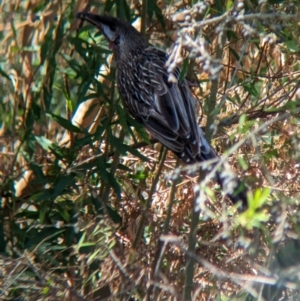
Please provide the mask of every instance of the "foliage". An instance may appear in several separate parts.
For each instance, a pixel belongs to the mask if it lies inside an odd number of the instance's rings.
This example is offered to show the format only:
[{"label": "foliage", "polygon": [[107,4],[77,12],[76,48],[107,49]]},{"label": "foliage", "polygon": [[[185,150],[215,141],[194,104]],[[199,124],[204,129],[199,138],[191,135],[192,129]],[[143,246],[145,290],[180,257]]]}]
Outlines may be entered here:
[{"label": "foliage", "polygon": [[[268,1],[221,1],[179,2],[107,0],[101,3],[94,1],[5,1],[1,3],[1,32],[0,89],[2,97],[0,104],[0,199],[0,300],[144,300],[182,300],[182,293],[186,300],[272,300],[299,298],[299,184],[299,44],[299,4],[296,0]],[[84,10],[115,15],[145,29],[145,35],[153,46],[170,50],[169,68],[181,65],[181,78],[188,77],[199,105],[199,121],[206,126],[206,136],[250,187],[249,210],[239,214],[212,183],[199,184],[196,176],[199,166],[182,167],[178,159],[155,142],[139,124],[124,110],[115,85],[115,71],[110,49],[103,37],[91,26],[74,19],[75,12]],[[199,186],[207,192],[208,198],[204,203],[195,228],[191,222],[194,200],[194,188]],[[189,250],[187,238],[190,231],[196,233],[197,243],[193,252]],[[195,261],[193,275],[185,274],[186,264],[192,257]],[[184,288],[187,277],[191,277],[190,296]]]}]

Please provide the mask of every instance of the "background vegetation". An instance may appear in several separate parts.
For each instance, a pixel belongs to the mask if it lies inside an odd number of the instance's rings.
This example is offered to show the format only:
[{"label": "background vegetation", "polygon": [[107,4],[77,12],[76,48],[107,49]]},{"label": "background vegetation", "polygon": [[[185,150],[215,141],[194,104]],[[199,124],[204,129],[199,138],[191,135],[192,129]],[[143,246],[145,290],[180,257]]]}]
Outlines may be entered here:
[{"label": "background vegetation", "polygon": [[[239,1],[224,0],[206,1],[97,1],[29,1],[3,0],[0,4],[1,13],[0,102],[0,300],[230,300],[299,300],[300,229],[299,192],[299,136],[299,79],[299,10],[299,0]],[[193,224],[194,188],[200,185],[195,174],[152,139],[124,110],[115,86],[115,71],[111,53],[103,37],[93,27],[74,19],[75,12],[84,10],[114,15],[131,22],[143,32],[152,45],[171,52],[169,67],[179,64],[198,100],[199,125],[205,127],[207,138],[251,188],[248,211],[238,214],[214,183],[204,183],[209,197],[204,204],[198,201],[202,214],[196,216],[197,225]],[[195,234],[197,244],[191,249],[189,232]]]}]

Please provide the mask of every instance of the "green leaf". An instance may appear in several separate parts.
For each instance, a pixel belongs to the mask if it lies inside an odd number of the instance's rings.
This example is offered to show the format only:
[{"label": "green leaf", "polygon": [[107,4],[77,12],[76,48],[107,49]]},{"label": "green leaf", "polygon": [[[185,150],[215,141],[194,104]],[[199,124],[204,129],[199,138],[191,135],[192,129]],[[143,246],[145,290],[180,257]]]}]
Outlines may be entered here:
[{"label": "green leaf", "polygon": [[243,129],[247,118],[246,114],[242,114],[239,119],[239,128],[242,129]]},{"label": "green leaf", "polygon": [[139,182],[139,181],[144,180],[148,177],[148,175],[146,171],[144,170],[137,170],[136,173],[133,174],[133,173],[127,175],[128,178],[133,179]]},{"label": "green leaf", "polygon": [[183,61],[183,65],[182,65],[180,74],[179,78],[179,82],[182,82],[186,76],[189,69],[190,62],[189,58],[185,58]]},{"label": "green leaf", "polygon": [[134,119],[127,114],[126,117],[129,124],[134,127],[137,132],[138,136],[147,143],[150,144],[149,136],[147,132],[143,126]]},{"label": "green leaf", "polygon": [[50,117],[54,120],[64,128],[70,131],[71,132],[80,133],[82,132],[79,128],[74,125],[68,120],[52,113],[48,112],[47,115],[48,116]]},{"label": "green leaf", "polygon": [[166,25],[164,19],[163,14],[160,8],[158,7],[156,2],[151,0],[149,1],[148,2],[148,16],[149,14],[149,10],[152,11],[154,11],[157,19],[161,25],[164,30],[166,27]]},{"label": "green leaf", "polygon": [[122,218],[115,209],[114,210],[111,206],[107,205],[106,207],[108,214],[114,223],[121,224],[122,224]]},{"label": "green leaf", "polygon": [[53,48],[52,52],[53,52],[52,56],[54,57],[58,52],[60,50],[61,46],[64,42],[64,19],[62,18],[60,18],[58,23],[56,23],[55,34],[55,40],[53,44]]},{"label": "green leaf", "polygon": [[69,222],[70,220],[70,216],[66,209],[64,207],[60,206],[58,206],[58,210],[61,216],[64,220],[64,221]]},{"label": "green leaf", "polygon": [[130,16],[130,9],[126,1],[127,0],[117,0],[115,1],[116,5],[117,17],[123,20],[127,20],[129,22],[131,21]]},{"label": "green leaf", "polygon": [[104,180],[104,182],[108,183],[108,177],[106,169],[108,168],[105,160],[102,156],[100,157],[98,157],[95,163],[96,163],[97,169],[99,172],[100,177]]},{"label": "green leaf", "polygon": [[72,174],[68,175],[62,176],[53,184],[53,198],[54,200],[57,196],[61,195],[66,187],[74,184],[75,183],[74,179],[74,175]]},{"label": "green leaf", "polygon": [[261,207],[267,200],[270,194],[270,189],[268,188],[264,188],[262,189],[256,189],[254,194],[253,198],[250,198],[249,204],[253,209],[257,209]]},{"label": "green leaf", "polygon": [[223,9],[223,1],[219,0],[215,0],[215,8],[218,15],[220,15],[224,12]]},{"label": "green leaf", "polygon": [[54,143],[43,136],[34,136],[36,141],[37,141],[37,142],[44,150],[49,151],[51,150],[51,147],[53,144]]},{"label": "green leaf", "polygon": [[144,156],[145,155],[143,155],[136,149],[130,146],[126,146],[126,150],[132,154],[136,156],[145,162],[150,162],[149,158]]},{"label": "green leaf", "polygon": [[117,168],[124,171],[130,172],[133,170],[127,166],[120,163],[117,165]]},{"label": "green leaf", "polygon": [[36,178],[40,180],[45,178],[45,176],[43,172],[43,170],[41,166],[34,162],[30,162],[29,164],[29,168],[33,171]]},{"label": "green leaf", "polygon": [[91,254],[88,256],[87,264],[89,264],[87,265],[91,264],[91,263],[94,259],[101,251],[102,250],[98,249],[96,250]]},{"label": "green leaf", "polygon": [[244,89],[250,94],[254,96],[256,98],[260,97],[259,96],[259,93],[256,88],[254,84],[255,83],[247,83],[243,84]]},{"label": "green leaf", "polygon": [[28,234],[33,234],[28,240],[25,246],[28,249],[33,250],[38,246],[40,251],[43,246],[48,245],[49,247],[49,243],[46,241],[51,241],[52,238],[60,236],[58,235],[65,232],[65,229],[63,229],[63,230],[52,227],[50,228],[48,227],[41,230],[31,232]]},{"label": "green leaf", "polygon": [[7,79],[11,81],[11,79],[6,72],[1,69],[3,68],[0,68],[0,74]]},{"label": "green leaf", "polygon": [[5,236],[6,236],[4,232],[4,221],[3,210],[1,210],[0,213],[0,253],[4,254],[4,253],[6,249],[7,241],[6,243]]},{"label": "green leaf", "polygon": [[226,3],[226,11],[230,10],[233,6],[234,4],[235,3],[231,0],[227,0]]},{"label": "green leaf", "polygon": [[83,246],[84,241],[87,234],[87,232],[82,232],[82,234],[78,242],[76,247],[79,248]]},{"label": "green leaf", "polygon": [[111,186],[114,190],[118,198],[121,198],[121,188],[115,177],[111,173],[107,172],[108,181]]},{"label": "green leaf", "polygon": [[48,31],[44,38],[44,41],[41,47],[40,54],[41,65],[44,64],[45,61],[49,52],[51,49],[53,41],[52,42],[53,28],[52,26]]},{"label": "green leaf", "polygon": [[106,0],[105,2],[104,11],[105,12],[109,13],[111,10],[115,2],[110,0]]},{"label": "green leaf", "polygon": [[45,286],[47,287],[42,288],[42,294],[46,296],[47,295],[48,295],[50,291],[50,287],[49,286]]},{"label": "green leaf", "polygon": [[126,153],[127,151],[143,160],[148,162],[149,160],[148,158],[143,155],[137,150],[132,147],[122,143],[119,139],[113,136],[112,135],[111,140],[112,144],[116,147],[121,154],[126,155]]},{"label": "green leaf", "polygon": [[39,218],[41,223],[43,224],[45,221],[46,214],[48,213],[49,209],[47,206],[43,205],[39,208]]},{"label": "green leaf", "polygon": [[35,193],[33,197],[33,200],[34,198],[36,204],[40,202],[41,202],[51,199],[52,195],[52,191],[49,189],[43,189],[43,191],[41,192]]},{"label": "green leaf", "polygon": [[241,157],[239,155],[238,159],[239,163],[243,170],[247,170],[248,169],[248,165],[245,160]]},{"label": "green leaf", "polygon": [[236,51],[231,47],[229,47],[229,50],[231,54],[235,57],[236,61],[240,63],[241,66],[243,66],[243,60],[240,60],[240,57]]},{"label": "green leaf", "polygon": [[118,116],[119,116],[119,121],[122,126],[123,129],[126,135],[130,134],[129,133],[129,130],[127,122],[126,114],[123,107],[122,106],[118,104],[116,107]]}]

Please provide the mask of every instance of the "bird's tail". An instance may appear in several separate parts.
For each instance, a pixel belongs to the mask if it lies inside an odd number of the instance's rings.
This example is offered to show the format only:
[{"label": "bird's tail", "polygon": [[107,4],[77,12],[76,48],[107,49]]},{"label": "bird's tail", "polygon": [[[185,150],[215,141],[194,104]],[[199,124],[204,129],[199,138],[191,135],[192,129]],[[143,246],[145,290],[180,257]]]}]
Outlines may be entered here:
[{"label": "bird's tail", "polygon": [[[231,200],[235,205],[239,202],[242,204],[241,209],[246,209],[248,205],[247,198],[247,187],[238,177],[233,171],[230,167],[226,161],[221,163],[221,165],[216,172],[215,179],[220,186],[222,190]],[[211,160],[215,160],[215,162],[210,165],[206,170],[211,170],[219,163],[222,158],[218,156],[214,150],[207,142],[203,135],[201,135],[201,150],[197,156],[192,159],[190,155],[191,160],[187,163],[199,162],[203,162]]]}]

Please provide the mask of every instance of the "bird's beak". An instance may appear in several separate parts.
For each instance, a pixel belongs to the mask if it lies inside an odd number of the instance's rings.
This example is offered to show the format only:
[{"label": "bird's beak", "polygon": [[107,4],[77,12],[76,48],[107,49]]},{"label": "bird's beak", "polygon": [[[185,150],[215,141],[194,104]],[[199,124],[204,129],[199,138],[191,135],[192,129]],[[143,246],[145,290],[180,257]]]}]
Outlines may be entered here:
[{"label": "bird's beak", "polygon": [[117,38],[117,34],[115,28],[111,25],[113,24],[109,24],[104,16],[102,16],[90,13],[84,12],[80,12],[76,14],[76,18],[86,21],[87,21],[95,26],[101,30],[101,31],[110,42],[114,42]]},{"label": "bird's beak", "polygon": [[78,12],[80,13],[76,13],[76,18],[86,21],[90,22],[92,24],[101,29],[102,24],[100,19],[99,18],[100,16],[93,14],[85,12]]}]

